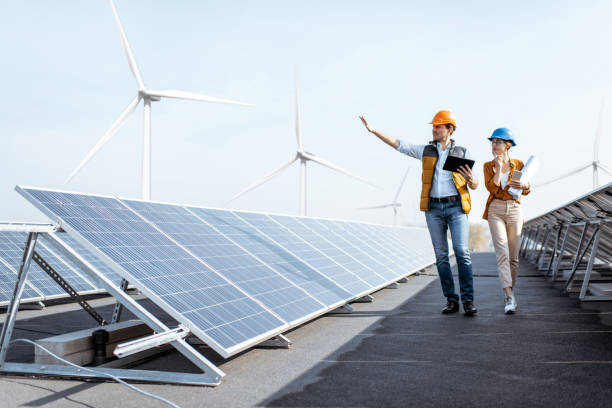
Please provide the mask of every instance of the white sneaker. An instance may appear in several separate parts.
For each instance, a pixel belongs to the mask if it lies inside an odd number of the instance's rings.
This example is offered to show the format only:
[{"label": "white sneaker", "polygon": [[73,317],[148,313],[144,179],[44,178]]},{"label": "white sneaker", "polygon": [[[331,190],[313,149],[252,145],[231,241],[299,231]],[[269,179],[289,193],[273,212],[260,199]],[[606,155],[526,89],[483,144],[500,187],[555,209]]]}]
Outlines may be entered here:
[{"label": "white sneaker", "polygon": [[506,296],[505,298],[505,302],[504,313],[507,314],[514,314],[516,311],[517,307],[517,303],[515,298],[512,294],[512,296]]}]

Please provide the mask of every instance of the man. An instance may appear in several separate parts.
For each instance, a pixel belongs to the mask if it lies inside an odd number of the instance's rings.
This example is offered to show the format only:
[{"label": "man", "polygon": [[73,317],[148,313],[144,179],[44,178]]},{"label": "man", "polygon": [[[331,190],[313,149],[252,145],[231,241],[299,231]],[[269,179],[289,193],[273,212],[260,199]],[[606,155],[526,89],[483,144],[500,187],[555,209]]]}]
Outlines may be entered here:
[{"label": "man", "polygon": [[452,112],[443,110],[437,113],[431,122],[433,139],[428,145],[417,145],[406,143],[371,128],[364,117],[359,116],[367,130],[398,151],[422,161],[422,188],[419,208],[424,211],[436,258],[436,263],[443,293],[448,300],[442,312],[447,315],[459,311],[459,298],[456,294],[449,259],[447,231],[450,227],[453,248],[457,262],[461,297],[465,314],[471,316],[477,313],[473,300],[473,288],[472,265],[468,245],[469,224],[467,215],[472,207],[467,186],[475,190],[478,186],[478,181],[468,166],[462,166],[457,173],[443,170],[444,163],[449,155],[470,159],[470,155],[465,147],[456,145],[451,137],[457,126]]}]

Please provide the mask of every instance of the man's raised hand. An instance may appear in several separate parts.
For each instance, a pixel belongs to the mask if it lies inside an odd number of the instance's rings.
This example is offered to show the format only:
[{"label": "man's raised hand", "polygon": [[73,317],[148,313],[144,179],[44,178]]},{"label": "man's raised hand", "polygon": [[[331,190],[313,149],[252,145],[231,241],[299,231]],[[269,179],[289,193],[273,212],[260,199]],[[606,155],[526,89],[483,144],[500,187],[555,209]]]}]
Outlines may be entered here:
[{"label": "man's raised hand", "polygon": [[359,116],[359,117],[366,128],[369,132],[373,132],[373,130],[369,125],[367,121],[364,116]]}]

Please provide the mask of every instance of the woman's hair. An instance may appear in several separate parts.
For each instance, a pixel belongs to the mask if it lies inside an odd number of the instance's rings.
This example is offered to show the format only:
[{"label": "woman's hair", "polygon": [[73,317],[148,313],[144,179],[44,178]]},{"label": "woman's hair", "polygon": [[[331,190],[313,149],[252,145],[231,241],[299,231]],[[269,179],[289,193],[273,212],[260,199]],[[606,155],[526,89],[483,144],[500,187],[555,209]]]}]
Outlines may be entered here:
[{"label": "woman's hair", "polygon": [[508,151],[510,150],[513,145],[512,146],[512,142],[506,140],[505,143],[506,146]]}]

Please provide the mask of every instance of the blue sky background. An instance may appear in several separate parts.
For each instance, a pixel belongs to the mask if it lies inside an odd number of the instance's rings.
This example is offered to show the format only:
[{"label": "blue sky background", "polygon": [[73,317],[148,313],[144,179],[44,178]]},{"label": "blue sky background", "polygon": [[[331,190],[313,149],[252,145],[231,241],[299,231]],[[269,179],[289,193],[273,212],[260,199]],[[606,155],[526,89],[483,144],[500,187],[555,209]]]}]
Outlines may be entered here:
[{"label": "blue sky background", "polygon": [[[511,155],[524,160],[533,153],[543,162],[536,183],[592,160],[597,117],[602,96],[608,98],[599,152],[602,162],[612,168],[610,131],[612,59],[610,49],[612,3],[608,1],[418,2],[399,1],[227,2],[118,0],[117,8],[146,85],[152,89],[178,89],[255,103],[254,108],[167,99],[152,105],[153,169],[153,199],[220,207],[234,194],[291,158],[296,148],[294,129],[294,72],[299,72],[304,148],[384,187],[382,192],[312,163],[308,166],[309,215],[389,223],[391,211],[360,211],[355,208],[391,202],[406,167],[412,170],[401,196],[405,222],[424,222],[417,209],[420,186],[420,162],[397,153],[366,132],[357,117],[363,113],[376,129],[413,143],[425,143],[431,138],[429,121],[439,109],[451,109],[458,119],[457,142],[468,147],[477,162],[478,176],[482,180],[482,163],[492,158],[487,138],[496,126],[513,128],[519,143]],[[63,181],[136,94],[137,86],[128,66],[108,1],[8,1],[0,4],[0,36],[2,43],[0,129],[3,160],[0,169],[0,219],[18,221],[44,218],[12,189],[19,184],[140,198],[142,107],[136,110],[126,125],[67,186]],[[298,165],[293,166],[279,177],[233,203],[234,208],[296,214],[298,210]],[[593,189],[590,170],[536,191],[524,201],[524,214],[528,219]],[[471,195],[474,203],[471,222],[480,222],[487,194],[483,186]],[[600,185],[612,179],[600,172]]]}]

